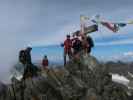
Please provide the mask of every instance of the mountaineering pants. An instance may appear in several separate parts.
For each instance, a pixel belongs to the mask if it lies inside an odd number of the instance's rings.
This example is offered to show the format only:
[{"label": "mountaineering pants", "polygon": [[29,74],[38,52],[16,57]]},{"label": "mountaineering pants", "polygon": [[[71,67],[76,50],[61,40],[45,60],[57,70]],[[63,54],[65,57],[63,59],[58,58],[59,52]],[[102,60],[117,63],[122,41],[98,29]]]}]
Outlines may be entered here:
[{"label": "mountaineering pants", "polygon": [[66,60],[68,54],[69,60],[72,59],[72,51],[71,50],[67,50],[67,52],[65,49],[64,54],[64,65],[66,65],[67,60],[66,62]]},{"label": "mountaineering pants", "polygon": [[35,64],[29,63],[25,65],[23,77],[25,79],[27,77],[37,76],[37,71],[38,71],[40,70],[36,67],[38,66],[33,65]]},{"label": "mountaineering pants", "polygon": [[32,78],[33,71],[32,64],[26,64],[24,70],[23,78],[25,79],[26,77],[31,76]]}]

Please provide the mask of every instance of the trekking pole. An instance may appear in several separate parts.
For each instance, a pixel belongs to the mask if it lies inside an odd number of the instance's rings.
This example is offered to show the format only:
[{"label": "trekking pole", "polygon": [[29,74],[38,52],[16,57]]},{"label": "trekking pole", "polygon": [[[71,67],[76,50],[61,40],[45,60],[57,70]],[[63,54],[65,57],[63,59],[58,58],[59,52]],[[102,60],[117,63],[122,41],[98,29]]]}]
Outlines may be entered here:
[{"label": "trekking pole", "polygon": [[25,84],[25,77],[26,65],[24,63],[24,69],[23,78],[21,80],[21,91],[22,89],[21,94],[21,100],[24,100],[24,96]]},{"label": "trekking pole", "polygon": [[25,82],[25,78],[24,81],[24,85],[22,80],[21,87],[21,91],[22,89],[21,94],[21,100],[24,100],[24,91],[25,85],[24,87]]},{"label": "trekking pole", "polygon": [[11,95],[10,86],[8,89],[10,100],[12,96]]},{"label": "trekking pole", "polygon": [[16,98],[15,89],[14,91],[14,86],[15,85],[11,84],[12,90],[13,90],[14,100],[18,100]]}]

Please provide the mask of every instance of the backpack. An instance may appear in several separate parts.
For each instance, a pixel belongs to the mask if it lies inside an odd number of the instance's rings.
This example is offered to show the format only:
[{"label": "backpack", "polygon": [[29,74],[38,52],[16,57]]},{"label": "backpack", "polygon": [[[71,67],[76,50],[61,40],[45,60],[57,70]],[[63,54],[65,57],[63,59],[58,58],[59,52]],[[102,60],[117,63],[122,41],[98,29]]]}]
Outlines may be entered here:
[{"label": "backpack", "polygon": [[89,42],[90,47],[94,47],[94,43],[91,37],[88,36],[87,38],[88,44]]}]

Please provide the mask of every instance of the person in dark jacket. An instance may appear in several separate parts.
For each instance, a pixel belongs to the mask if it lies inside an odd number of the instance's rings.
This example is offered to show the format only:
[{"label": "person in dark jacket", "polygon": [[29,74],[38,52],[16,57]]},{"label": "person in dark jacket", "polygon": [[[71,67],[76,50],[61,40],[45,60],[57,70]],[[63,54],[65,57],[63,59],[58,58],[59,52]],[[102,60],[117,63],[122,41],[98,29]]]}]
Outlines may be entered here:
[{"label": "person in dark jacket", "polygon": [[75,55],[81,51],[82,49],[82,42],[78,39],[80,38],[76,37],[75,38],[73,42],[73,46],[71,47],[73,47],[73,51],[74,55]]},{"label": "person in dark jacket", "polygon": [[31,47],[27,47],[25,50],[25,65],[23,77],[24,79],[28,76],[33,76],[33,65],[31,59],[31,52],[32,48]]},{"label": "person in dark jacket", "polygon": [[26,62],[27,64],[31,64],[32,63],[31,60],[31,52],[32,48],[31,47],[27,47],[25,51],[26,55]]},{"label": "person in dark jacket", "polygon": [[19,55],[19,62],[21,62],[24,66],[26,63],[26,55],[25,50],[20,50]]},{"label": "person in dark jacket", "polygon": [[[31,49],[31,47],[27,47],[25,50],[21,50],[20,53],[19,58],[20,62],[24,65],[24,70],[23,77],[24,81],[26,77],[30,77],[38,75],[37,74],[38,69],[37,66],[36,67],[33,63],[32,65],[31,54],[32,47]],[[23,64],[23,62],[24,62],[24,63]]]},{"label": "person in dark jacket", "polygon": [[19,60],[22,64],[26,65],[24,64],[31,64],[32,63],[31,60],[31,53],[30,55],[32,48],[30,47],[28,47],[24,50],[20,50],[19,55]]},{"label": "person in dark jacket", "polygon": [[94,43],[92,38],[89,36],[87,36],[88,46],[89,44],[88,49],[89,50],[87,50],[89,54],[91,53],[91,49],[94,47]]}]

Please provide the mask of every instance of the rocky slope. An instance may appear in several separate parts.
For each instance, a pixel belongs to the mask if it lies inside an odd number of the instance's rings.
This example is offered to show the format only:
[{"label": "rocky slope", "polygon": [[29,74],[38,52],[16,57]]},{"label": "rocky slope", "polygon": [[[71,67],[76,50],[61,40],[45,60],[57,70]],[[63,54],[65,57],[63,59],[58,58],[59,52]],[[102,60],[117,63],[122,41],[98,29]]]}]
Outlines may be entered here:
[{"label": "rocky slope", "polygon": [[94,57],[88,55],[84,55],[78,60],[72,60],[68,62],[66,66],[61,68],[62,69],[55,69],[43,70],[39,73],[37,77],[29,78],[28,78],[24,81],[19,81],[14,78],[13,80],[13,84],[8,86],[4,89],[3,88],[4,92],[1,92],[0,100],[132,100],[128,97],[130,97],[127,92],[128,88],[123,85],[116,83],[112,81],[112,77],[109,73],[107,66],[105,66],[99,63]]}]

